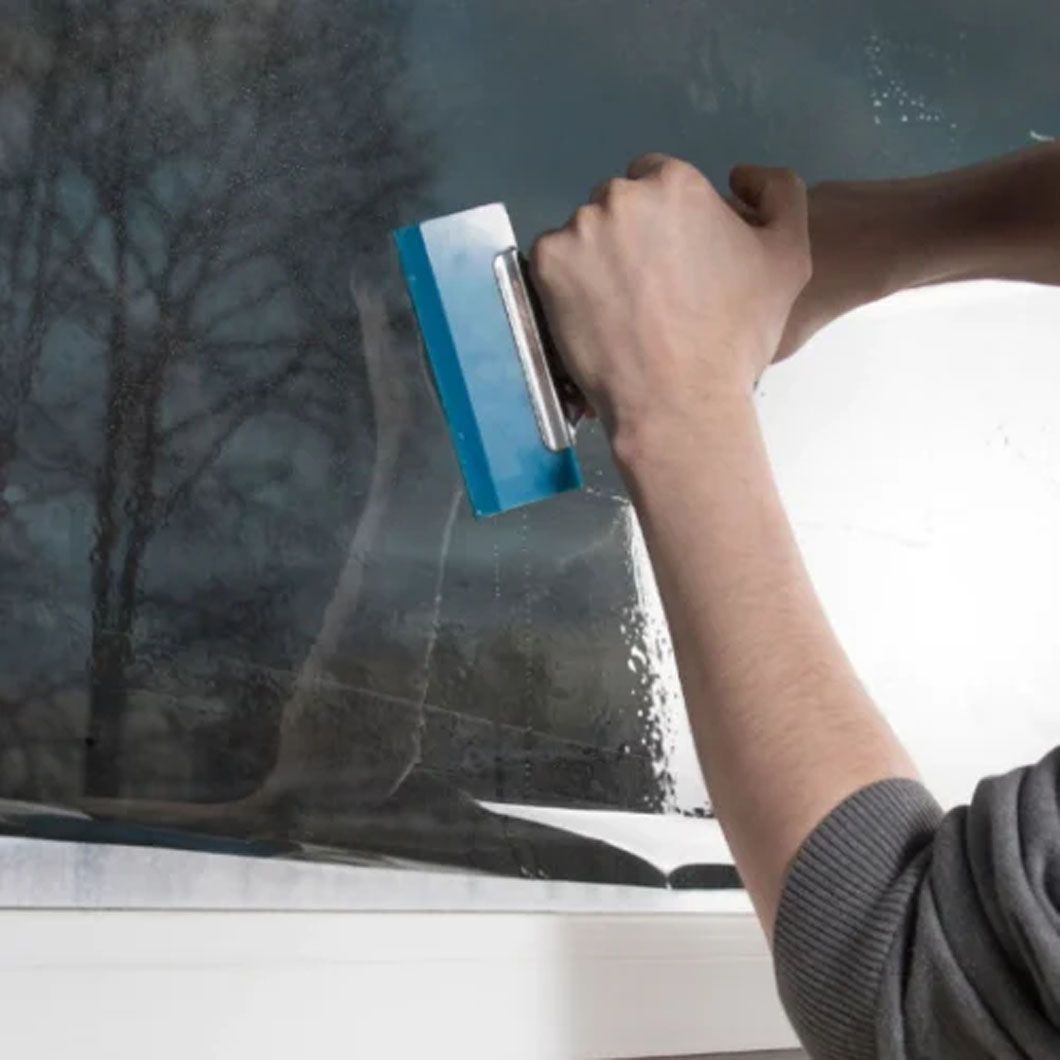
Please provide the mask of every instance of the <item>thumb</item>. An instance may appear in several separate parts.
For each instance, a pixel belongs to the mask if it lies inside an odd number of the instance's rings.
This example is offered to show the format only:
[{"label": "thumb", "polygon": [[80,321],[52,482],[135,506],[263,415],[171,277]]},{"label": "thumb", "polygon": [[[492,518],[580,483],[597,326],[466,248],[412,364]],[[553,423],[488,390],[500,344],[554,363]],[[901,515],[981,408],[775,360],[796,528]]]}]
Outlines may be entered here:
[{"label": "thumb", "polygon": [[730,187],[735,196],[754,212],[760,225],[788,236],[804,238],[807,226],[807,198],[805,184],[793,170],[749,165],[734,167],[730,175]]}]

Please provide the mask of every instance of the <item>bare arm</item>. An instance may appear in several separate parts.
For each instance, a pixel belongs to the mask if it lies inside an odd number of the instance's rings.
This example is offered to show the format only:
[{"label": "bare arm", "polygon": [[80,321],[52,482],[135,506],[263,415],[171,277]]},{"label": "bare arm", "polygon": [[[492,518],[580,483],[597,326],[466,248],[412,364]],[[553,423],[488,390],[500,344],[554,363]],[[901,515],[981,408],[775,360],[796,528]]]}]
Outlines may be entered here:
[{"label": "bare arm", "polygon": [[[740,210],[733,210],[691,166],[652,155],[631,166],[630,177],[604,186],[564,230],[540,239],[532,261],[562,356],[603,419],[646,535],[674,640],[689,715],[715,807],[761,921],[773,938],[781,997],[810,1055],[830,1060],[884,1056],[1060,1056],[1060,918],[1054,881],[1060,877],[1060,748],[1037,765],[980,784],[970,805],[944,815],[856,678],[815,597],[777,494],[751,399],[754,382],[770,361],[810,269],[805,190],[791,173],[745,168],[732,175]],[[1050,256],[1035,257],[1019,223],[997,222],[1013,239],[957,239],[950,253],[941,234],[920,256],[939,267],[920,272],[921,282],[1000,273],[1005,262],[1021,277],[1049,275]]]},{"label": "bare arm", "polygon": [[675,642],[686,703],[711,796],[747,888],[767,932],[771,932],[786,868],[809,833],[844,798],[877,779],[916,776],[914,767],[855,676],[817,600],[780,502],[751,401],[716,402],[693,426],[679,432],[651,431],[619,461],[641,519]]},{"label": "bare arm", "polygon": [[796,302],[777,356],[786,357],[833,319],[858,306],[904,289],[960,280],[994,278],[1060,285],[1060,143],[1050,143],[967,168],[916,179],[866,182],[825,182],[809,193],[809,225],[815,274]]},{"label": "bare arm", "polygon": [[849,794],[881,778],[914,775],[912,765],[852,672],[813,591],[775,488],[751,398],[754,382],[773,355],[792,302],[808,276],[804,188],[791,174],[747,169],[734,175],[734,191],[756,212],[756,226],[738,217],[699,173],[682,163],[650,156],[631,167],[632,180],[613,181],[562,231],[545,237],[536,245],[532,263],[551,323],[569,366],[603,419],[642,521],[674,640],[689,715],[712,797],[741,873],[767,932],[772,928],[785,871],[802,842],[824,816]]}]

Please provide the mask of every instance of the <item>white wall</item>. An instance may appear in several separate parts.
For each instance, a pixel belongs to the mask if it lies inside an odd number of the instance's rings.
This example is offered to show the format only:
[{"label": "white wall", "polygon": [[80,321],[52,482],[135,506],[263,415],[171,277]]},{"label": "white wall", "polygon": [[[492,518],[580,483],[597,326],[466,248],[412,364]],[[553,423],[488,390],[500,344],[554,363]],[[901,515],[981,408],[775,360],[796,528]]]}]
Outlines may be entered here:
[{"label": "white wall", "polygon": [[1060,289],[984,282],[907,293],[839,321],[796,357],[765,377],[761,405],[767,438],[782,492],[817,588],[856,667],[944,804],[967,800],[979,777],[1036,760],[1060,741],[1060,447]]}]

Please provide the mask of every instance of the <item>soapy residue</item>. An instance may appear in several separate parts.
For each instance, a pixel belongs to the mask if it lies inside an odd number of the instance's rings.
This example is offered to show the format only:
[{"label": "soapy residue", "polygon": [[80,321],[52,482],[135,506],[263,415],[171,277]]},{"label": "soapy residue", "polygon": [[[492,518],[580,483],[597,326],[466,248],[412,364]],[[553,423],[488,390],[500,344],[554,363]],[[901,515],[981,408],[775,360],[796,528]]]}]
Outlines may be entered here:
[{"label": "soapy residue", "polygon": [[946,126],[953,132],[957,129],[956,123],[948,120],[940,107],[930,102],[925,95],[909,89],[901,78],[894,74],[887,40],[876,34],[871,34],[865,46],[870,85],[870,99],[872,104],[874,125],[881,126],[885,121],[896,120],[901,124],[919,123]]}]

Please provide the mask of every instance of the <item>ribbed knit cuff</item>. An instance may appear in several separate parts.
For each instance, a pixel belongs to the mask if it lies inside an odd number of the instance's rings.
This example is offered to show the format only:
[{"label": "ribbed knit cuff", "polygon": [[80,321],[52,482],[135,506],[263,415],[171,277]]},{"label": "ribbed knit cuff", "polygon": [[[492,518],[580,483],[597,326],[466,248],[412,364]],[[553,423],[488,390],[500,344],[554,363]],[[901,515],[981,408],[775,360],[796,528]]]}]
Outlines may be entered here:
[{"label": "ribbed knit cuff", "polygon": [[876,1056],[876,1019],[883,970],[927,861],[931,842],[943,812],[922,784],[905,778],[877,782],[851,795],[833,811],[804,842],[789,871],[782,895],[773,939],[778,988],[790,1019],[807,1049],[819,1060],[873,1060]]}]

